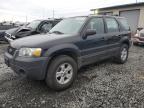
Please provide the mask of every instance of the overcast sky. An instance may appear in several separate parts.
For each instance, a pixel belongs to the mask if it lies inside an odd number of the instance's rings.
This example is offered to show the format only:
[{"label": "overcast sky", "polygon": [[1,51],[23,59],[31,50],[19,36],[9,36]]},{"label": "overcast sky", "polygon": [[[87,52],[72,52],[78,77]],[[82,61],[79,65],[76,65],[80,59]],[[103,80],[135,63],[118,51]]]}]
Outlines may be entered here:
[{"label": "overcast sky", "polygon": [[[28,21],[29,21],[37,19],[45,19],[49,17],[51,18],[53,15],[53,10],[54,8],[55,17],[67,17],[81,15],[87,15],[91,13],[90,10],[90,9],[104,7],[110,6],[123,4],[134,3],[137,1],[135,0],[0,0],[0,21],[8,20],[9,21],[26,21],[26,17]],[[144,2],[144,0],[136,0],[140,2]]]}]

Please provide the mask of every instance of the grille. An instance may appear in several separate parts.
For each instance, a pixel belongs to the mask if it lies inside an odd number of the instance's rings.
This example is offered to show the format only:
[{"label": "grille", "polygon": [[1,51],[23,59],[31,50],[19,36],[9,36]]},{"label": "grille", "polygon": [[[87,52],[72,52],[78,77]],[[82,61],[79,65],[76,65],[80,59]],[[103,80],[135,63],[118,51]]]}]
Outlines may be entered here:
[{"label": "grille", "polygon": [[14,55],[16,50],[17,49],[10,47],[12,46],[8,46],[7,51],[9,54]]}]

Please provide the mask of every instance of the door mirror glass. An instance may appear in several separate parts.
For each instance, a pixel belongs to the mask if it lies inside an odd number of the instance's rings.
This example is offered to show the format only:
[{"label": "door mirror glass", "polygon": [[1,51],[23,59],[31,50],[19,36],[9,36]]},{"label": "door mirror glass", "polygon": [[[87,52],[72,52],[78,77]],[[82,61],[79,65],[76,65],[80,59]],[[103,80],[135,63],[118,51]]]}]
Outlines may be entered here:
[{"label": "door mirror glass", "polygon": [[94,35],[96,34],[96,30],[92,29],[89,29],[87,30],[85,35],[87,36]]}]

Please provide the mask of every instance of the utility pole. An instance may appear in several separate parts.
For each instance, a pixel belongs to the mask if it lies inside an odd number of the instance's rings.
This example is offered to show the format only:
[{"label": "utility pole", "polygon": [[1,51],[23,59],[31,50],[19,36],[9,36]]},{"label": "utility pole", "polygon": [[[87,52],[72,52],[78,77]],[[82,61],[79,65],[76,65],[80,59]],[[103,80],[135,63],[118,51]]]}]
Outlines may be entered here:
[{"label": "utility pole", "polygon": [[26,24],[27,22],[27,15],[26,17]]},{"label": "utility pole", "polygon": [[15,19],[13,17],[15,16],[12,16],[12,22],[15,22],[13,20]]},{"label": "utility pole", "polygon": [[54,14],[55,16],[54,10],[53,8],[53,20],[54,18]]}]

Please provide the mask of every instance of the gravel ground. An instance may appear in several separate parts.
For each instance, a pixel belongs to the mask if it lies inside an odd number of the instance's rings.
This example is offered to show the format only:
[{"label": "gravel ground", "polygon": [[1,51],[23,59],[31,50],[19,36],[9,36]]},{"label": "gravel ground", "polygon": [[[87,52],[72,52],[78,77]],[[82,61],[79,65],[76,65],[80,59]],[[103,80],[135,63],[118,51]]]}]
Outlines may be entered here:
[{"label": "gravel ground", "polygon": [[56,92],[49,89],[43,81],[34,81],[19,77],[9,68],[4,64],[3,55],[4,50],[7,45],[2,45],[1,43],[0,48],[0,108],[18,108],[22,108],[35,107],[58,108],[98,108],[96,107],[103,108],[144,108],[144,47],[137,47],[133,46],[130,50],[129,58],[127,63],[123,65],[116,64],[109,60],[99,63],[84,67],[79,71],[78,77],[72,87],[64,91],[60,92]]}]

